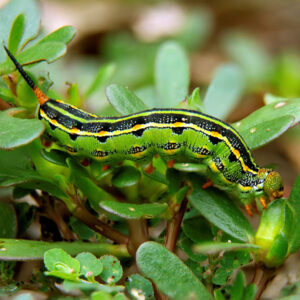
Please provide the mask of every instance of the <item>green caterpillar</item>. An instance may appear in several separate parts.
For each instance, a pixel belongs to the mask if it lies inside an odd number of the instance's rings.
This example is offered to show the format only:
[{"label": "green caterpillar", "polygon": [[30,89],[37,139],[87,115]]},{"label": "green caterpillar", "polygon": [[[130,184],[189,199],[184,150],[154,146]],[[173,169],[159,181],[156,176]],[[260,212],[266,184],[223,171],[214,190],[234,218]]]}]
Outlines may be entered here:
[{"label": "green caterpillar", "polygon": [[155,109],[139,112],[128,116],[105,118],[100,118],[59,100],[49,99],[33,82],[13,56],[5,46],[7,53],[23,77],[36,94],[40,104],[38,112],[39,118],[45,123],[47,132],[61,145],[69,152],[74,155],[80,155],[96,159],[106,164],[111,164],[127,160],[149,162],[154,155],[158,154],[167,161],[174,160],[181,162],[195,162],[207,165],[207,175],[215,185],[224,190],[237,191],[239,197],[246,206],[247,212],[251,214],[249,203],[259,196],[262,204],[265,208],[264,197],[280,198],[283,194],[283,184],[280,175],[276,172],[268,169],[260,168],[255,163],[250,150],[238,132],[229,125],[213,117],[194,111],[182,109]]}]

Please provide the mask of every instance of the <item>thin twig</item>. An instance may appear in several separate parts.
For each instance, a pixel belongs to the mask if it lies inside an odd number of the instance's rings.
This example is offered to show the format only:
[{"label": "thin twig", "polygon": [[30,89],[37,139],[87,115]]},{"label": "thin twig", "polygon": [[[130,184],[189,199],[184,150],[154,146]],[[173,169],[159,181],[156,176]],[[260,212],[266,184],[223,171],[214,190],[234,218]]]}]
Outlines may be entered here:
[{"label": "thin twig", "polygon": [[173,217],[167,224],[167,226],[165,238],[165,247],[172,252],[174,252],[176,245],[179,232],[181,227],[181,223],[185,212],[187,207],[188,201],[187,197],[185,197],[180,206],[180,209],[176,212],[175,213]]}]

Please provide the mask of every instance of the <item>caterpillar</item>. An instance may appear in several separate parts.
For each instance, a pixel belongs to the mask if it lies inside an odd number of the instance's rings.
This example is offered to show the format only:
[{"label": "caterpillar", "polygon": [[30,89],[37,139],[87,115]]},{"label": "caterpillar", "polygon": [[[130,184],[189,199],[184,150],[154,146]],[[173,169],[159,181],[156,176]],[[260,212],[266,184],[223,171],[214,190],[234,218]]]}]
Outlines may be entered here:
[{"label": "caterpillar", "polygon": [[190,162],[202,163],[207,166],[207,175],[213,184],[221,189],[237,192],[239,198],[243,202],[248,213],[252,215],[250,204],[255,198],[259,198],[262,206],[266,207],[265,198],[280,198],[283,194],[283,185],[281,177],[276,171],[259,167],[255,162],[250,150],[241,136],[233,127],[214,117],[195,111],[183,109],[153,109],[139,112],[126,116],[101,118],[58,100],[48,98],[35,84],[8,49],[4,46],[8,55],[22,76],[34,92],[39,102],[38,117],[46,124],[46,132],[52,137],[72,155],[80,155],[98,160],[106,164],[112,164],[127,160],[143,162],[150,162],[154,155],[159,154],[165,161]]}]

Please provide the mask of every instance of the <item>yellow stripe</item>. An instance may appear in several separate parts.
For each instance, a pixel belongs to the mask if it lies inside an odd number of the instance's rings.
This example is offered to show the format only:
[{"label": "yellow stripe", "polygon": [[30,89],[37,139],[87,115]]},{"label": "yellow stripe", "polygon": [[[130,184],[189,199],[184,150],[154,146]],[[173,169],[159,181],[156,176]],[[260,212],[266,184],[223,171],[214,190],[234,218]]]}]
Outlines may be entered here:
[{"label": "yellow stripe", "polygon": [[[97,133],[86,132],[80,131],[80,136],[103,137],[111,137],[124,134],[129,134],[137,130],[144,129],[151,127],[168,129],[167,128],[173,129],[171,128],[177,128],[181,127],[193,129],[201,132],[209,136],[213,136],[218,138],[226,143],[226,144],[234,154],[241,164],[244,171],[248,171],[254,174],[258,174],[258,172],[249,168],[244,162],[238,150],[233,147],[229,141],[226,136],[222,136],[219,132],[212,132],[204,129],[194,124],[190,123],[189,124],[177,122],[172,124],[167,124],[155,123],[151,122],[146,124],[139,124],[139,126],[136,125],[132,128],[124,130],[116,130],[113,132],[101,131]],[[73,129],[69,129],[60,124],[58,124],[56,120],[52,120],[41,110],[42,117],[52,124],[67,132],[72,134]]]}]

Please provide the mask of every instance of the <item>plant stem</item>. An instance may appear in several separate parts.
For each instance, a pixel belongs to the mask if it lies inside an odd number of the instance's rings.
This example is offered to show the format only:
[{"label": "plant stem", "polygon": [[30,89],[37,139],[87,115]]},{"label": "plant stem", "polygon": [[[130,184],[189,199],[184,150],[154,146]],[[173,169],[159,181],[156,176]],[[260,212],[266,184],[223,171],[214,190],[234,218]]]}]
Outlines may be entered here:
[{"label": "plant stem", "polygon": [[141,244],[149,239],[148,228],[146,219],[132,219],[127,221],[129,228],[129,234],[128,251],[134,258],[138,248]]},{"label": "plant stem", "polygon": [[263,266],[257,266],[253,280],[253,284],[254,283],[257,285],[258,289],[257,296],[256,294],[255,300],[259,300],[260,299],[268,284],[271,281],[275,274],[275,269],[268,269]]},{"label": "plant stem", "polygon": [[117,243],[122,244],[128,244],[128,237],[100,220],[89,212],[83,207],[81,205],[77,205],[77,206],[72,212],[74,216],[97,232],[109,239]]},{"label": "plant stem", "polygon": [[174,252],[179,232],[181,227],[181,223],[185,212],[187,207],[188,201],[187,197],[186,196],[182,202],[181,202],[179,210],[175,213],[173,217],[167,224],[167,226],[165,238],[165,247],[172,252]]}]

